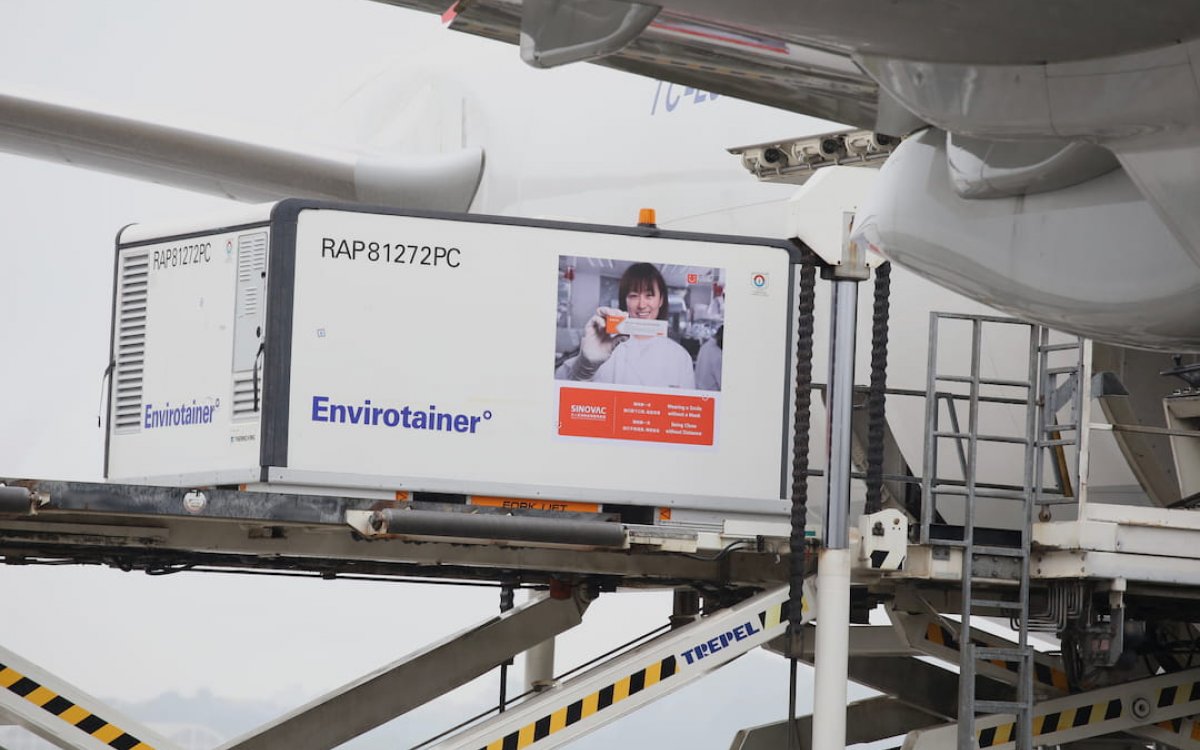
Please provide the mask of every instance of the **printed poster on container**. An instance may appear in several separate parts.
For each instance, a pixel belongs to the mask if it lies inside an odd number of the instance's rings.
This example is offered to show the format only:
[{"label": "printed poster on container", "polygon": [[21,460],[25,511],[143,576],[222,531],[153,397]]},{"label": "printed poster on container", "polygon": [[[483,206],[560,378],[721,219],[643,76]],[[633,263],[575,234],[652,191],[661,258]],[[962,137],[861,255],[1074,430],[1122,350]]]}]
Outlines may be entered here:
[{"label": "printed poster on container", "polygon": [[554,374],[558,389],[558,435],[576,438],[641,441],[688,446],[714,446],[722,378],[725,325],[724,316],[725,270],[720,268],[617,260],[591,257],[559,256],[558,315]]}]

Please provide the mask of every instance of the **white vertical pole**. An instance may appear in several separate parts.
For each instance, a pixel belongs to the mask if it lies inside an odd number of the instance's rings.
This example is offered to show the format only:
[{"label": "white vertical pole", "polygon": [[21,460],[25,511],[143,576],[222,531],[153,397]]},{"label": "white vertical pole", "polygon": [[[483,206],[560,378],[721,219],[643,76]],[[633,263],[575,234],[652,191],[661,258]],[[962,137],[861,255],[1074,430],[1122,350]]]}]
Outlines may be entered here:
[{"label": "white vertical pole", "polygon": [[[556,639],[552,637],[531,647],[521,654],[524,670],[525,691],[535,691],[539,692],[555,686],[555,661]],[[545,597],[546,594],[527,590],[526,600],[530,601]]]},{"label": "white vertical pole", "polygon": [[555,686],[554,672],[555,650],[556,641],[552,638],[535,645],[523,653],[526,685],[526,690],[541,691]]},{"label": "white vertical pole", "polygon": [[817,579],[818,612],[814,653],[815,659],[814,700],[811,747],[815,750],[845,750],[848,665],[851,553],[849,549],[824,549],[820,552]]},{"label": "white vertical pole", "polygon": [[1080,406],[1079,412],[1076,416],[1078,428],[1077,459],[1077,520],[1083,522],[1087,517],[1087,498],[1089,483],[1090,459],[1090,441],[1092,404],[1091,381],[1093,373],[1092,363],[1093,351],[1093,343],[1091,339],[1083,339],[1082,344],[1080,379],[1077,387],[1081,389]]},{"label": "white vertical pole", "polygon": [[833,325],[826,405],[828,416],[826,476],[827,498],[823,545],[818,562],[817,585],[817,630],[815,646],[815,697],[812,728],[812,750],[845,750],[849,641],[851,553],[849,549],[849,506],[851,459],[851,438],[858,281],[835,280],[833,284]]}]

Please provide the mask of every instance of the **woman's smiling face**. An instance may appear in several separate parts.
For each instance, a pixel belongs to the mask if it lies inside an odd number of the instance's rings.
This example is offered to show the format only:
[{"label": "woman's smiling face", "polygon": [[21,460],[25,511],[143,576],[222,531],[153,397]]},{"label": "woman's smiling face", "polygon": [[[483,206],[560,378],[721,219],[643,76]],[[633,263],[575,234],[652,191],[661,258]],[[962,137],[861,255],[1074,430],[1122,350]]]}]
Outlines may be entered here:
[{"label": "woman's smiling face", "polygon": [[631,317],[645,319],[658,319],[663,302],[661,291],[657,288],[657,284],[652,281],[639,289],[631,289],[627,294],[625,300],[626,310]]}]

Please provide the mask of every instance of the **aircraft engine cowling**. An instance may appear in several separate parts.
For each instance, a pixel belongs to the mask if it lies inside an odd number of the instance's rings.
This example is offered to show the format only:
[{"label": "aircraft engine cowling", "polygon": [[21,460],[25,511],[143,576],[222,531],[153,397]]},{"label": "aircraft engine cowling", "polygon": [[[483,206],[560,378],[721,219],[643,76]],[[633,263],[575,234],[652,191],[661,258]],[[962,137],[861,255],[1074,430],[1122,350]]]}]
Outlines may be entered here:
[{"label": "aircraft engine cowling", "polygon": [[947,165],[946,132],[931,128],[907,139],[890,157],[856,216],[854,237],[876,251],[946,287],[1010,314],[1099,340],[1137,348],[1176,351],[1200,351],[1200,268],[1121,168],[1068,187],[1041,193],[983,199],[961,198],[955,191]]}]

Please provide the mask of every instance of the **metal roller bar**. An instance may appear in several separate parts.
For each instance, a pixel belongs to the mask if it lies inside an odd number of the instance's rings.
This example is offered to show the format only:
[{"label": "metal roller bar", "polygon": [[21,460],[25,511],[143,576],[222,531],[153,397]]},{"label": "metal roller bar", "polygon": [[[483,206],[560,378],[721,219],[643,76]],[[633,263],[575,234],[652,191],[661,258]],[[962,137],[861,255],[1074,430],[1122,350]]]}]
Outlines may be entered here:
[{"label": "metal roller bar", "polygon": [[31,493],[26,487],[20,487],[0,486],[0,513],[24,513],[29,511],[31,500]]},{"label": "metal roller bar", "polygon": [[386,509],[374,512],[371,524],[376,531],[392,535],[458,538],[599,547],[622,548],[627,546],[627,534],[621,524],[597,521],[578,521],[508,516],[504,515],[457,513],[433,513],[407,509]]}]

